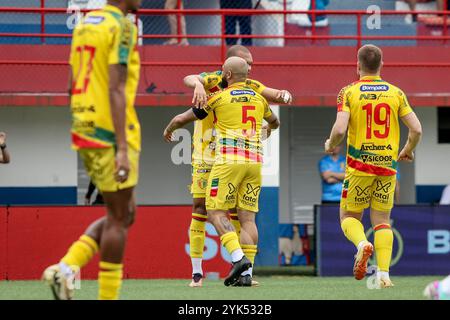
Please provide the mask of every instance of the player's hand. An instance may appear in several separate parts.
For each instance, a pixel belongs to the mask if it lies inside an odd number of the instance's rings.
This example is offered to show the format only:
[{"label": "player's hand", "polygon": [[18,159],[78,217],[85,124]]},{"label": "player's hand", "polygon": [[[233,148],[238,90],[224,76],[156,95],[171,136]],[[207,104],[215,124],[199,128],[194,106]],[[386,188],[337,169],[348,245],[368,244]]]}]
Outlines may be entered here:
[{"label": "player's hand", "polygon": [[202,107],[206,106],[207,100],[207,95],[203,85],[200,83],[201,84],[197,84],[194,90],[194,96],[193,94],[192,104],[197,108],[204,108]]},{"label": "player's hand", "polygon": [[262,128],[262,138],[261,136],[262,141],[267,140],[271,135],[272,130],[268,125],[264,125]]},{"label": "player's hand", "polygon": [[398,159],[398,161],[402,161],[411,162],[413,161],[415,157],[414,152],[409,150],[405,148],[403,148],[399,154]]},{"label": "player's hand", "polygon": [[292,102],[292,96],[290,92],[286,90],[280,90],[277,95],[277,100],[279,101],[287,104],[291,104]]},{"label": "player's hand", "polygon": [[122,183],[123,183],[128,179],[130,168],[128,156],[128,151],[125,149],[119,149],[116,154],[116,167],[115,178],[117,182]]},{"label": "player's hand", "polygon": [[335,148],[331,148],[331,140],[329,139],[327,139],[324,145],[325,152],[329,154],[332,154]]},{"label": "player's hand", "polygon": [[6,143],[6,133],[4,132],[0,132],[0,145],[2,145]]},{"label": "player's hand", "polygon": [[170,143],[174,141],[173,132],[169,131],[170,130],[165,129],[165,132],[164,130],[163,136],[166,142]]}]

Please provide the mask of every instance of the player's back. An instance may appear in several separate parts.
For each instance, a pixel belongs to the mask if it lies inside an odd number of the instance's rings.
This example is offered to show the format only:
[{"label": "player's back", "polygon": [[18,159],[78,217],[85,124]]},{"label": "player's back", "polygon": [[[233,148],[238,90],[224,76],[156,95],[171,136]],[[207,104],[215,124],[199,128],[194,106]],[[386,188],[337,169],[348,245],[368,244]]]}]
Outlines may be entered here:
[{"label": "player's back", "polygon": [[262,162],[262,156],[261,131],[263,119],[270,115],[270,109],[265,98],[244,83],[245,82],[232,84],[225,90],[217,94],[211,98],[208,104],[208,108],[212,109],[217,120],[215,125],[217,132],[216,161],[227,161]]},{"label": "player's back", "polygon": [[136,49],[137,39],[137,28],[122,13],[119,9],[108,4],[102,10],[92,11],[83,18],[74,30],[71,49],[70,62],[72,73],[72,89],[71,104],[73,117],[72,130],[74,148],[99,147],[106,147],[114,145],[115,141],[114,127],[112,121],[109,99],[109,66],[119,64],[127,65],[127,79],[125,91],[126,96],[127,140],[131,146],[140,151],[140,127],[134,107],[134,102],[138,84],[140,67],[139,54]]},{"label": "player's back", "polygon": [[396,174],[400,135],[399,118],[412,112],[405,95],[399,88],[383,80],[379,77],[372,76],[363,78],[342,89],[338,98],[338,110],[350,112],[350,119],[348,131],[348,137],[347,170],[356,175],[376,175],[387,176]]}]

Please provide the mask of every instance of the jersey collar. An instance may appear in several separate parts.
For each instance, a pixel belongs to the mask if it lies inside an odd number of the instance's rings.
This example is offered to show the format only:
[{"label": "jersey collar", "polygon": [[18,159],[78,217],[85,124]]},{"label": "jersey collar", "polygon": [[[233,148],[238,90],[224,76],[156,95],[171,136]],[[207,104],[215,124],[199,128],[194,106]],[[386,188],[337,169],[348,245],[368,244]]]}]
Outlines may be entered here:
[{"label": "jersey collar", "polygon": [[103,10],[112,12],[122,15],[120,16],[124,16],[123,12],[118,8],[117,7],[112,5],[106,4],[103,8]]},{"label": "jersey collar", "polygon": [[362,82],[366,82],[379,81],[383,81],[380,76],[363,76],[365,77],[361,77],[359,81]]},{"label": "jersey collar", "polygon": [[228,88],[238,87],[245,86],[246,86],[246,82],[237,82],[233,84],[228,86]]}]

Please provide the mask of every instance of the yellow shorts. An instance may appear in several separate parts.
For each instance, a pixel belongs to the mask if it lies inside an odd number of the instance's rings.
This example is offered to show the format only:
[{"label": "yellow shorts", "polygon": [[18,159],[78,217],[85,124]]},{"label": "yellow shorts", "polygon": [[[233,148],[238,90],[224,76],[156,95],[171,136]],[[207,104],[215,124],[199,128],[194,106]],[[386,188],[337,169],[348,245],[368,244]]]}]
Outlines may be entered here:
[{"label": "yellow shorts", "polygon": [[258,205],[261,188],[261,177],[262,164],[258,163],[246,164],[234,163],[232,164],[215,164],[212,169],[209,178],[206,193],[206,206],[207,210],[227,210],[235,208],[255,212],[259,210]]},{"label": "yellow shorts", "polygon": [[87,172],[92,181],[99,191],[104,192],[115,192],[119,190],[137,186],[139,173],[139,157],[140,153],[131,147],[128,148],[128,154],[130,166],[129,178],[123,183],[118,183],[115,179],[114,174],[116,169],[115,166],[115,148],[111,147],[112,148],[86,149],[80,149],[79,153],[84,163]]},{"label": "yellow shorts", "polygon": [[205,198],[206,190],[210,173],[213,165],[205,164],[200,164],[192,163],[192,182],[190,186],[190,191],[193,198]]},{"label": "yellow shorts", "polygon": [[396,175],[388,176],[355,176],[351,174],[347,174],[343,183],[343,187],[340,207],[345,210],[353,212],[361,212],[370,206],[374,210],[386,212],[390,212],[393,207],[396,182]]}]

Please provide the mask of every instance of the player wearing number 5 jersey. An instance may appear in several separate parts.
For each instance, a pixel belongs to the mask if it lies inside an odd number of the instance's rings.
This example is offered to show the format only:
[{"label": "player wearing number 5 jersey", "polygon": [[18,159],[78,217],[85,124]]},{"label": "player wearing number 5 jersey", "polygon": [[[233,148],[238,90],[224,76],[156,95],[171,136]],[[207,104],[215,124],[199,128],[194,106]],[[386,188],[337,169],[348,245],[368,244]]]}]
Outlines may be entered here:
[{"label": "player wearing number 5 jersey", "polygon": [[[239,280],[241,275],[247,279],[246,283],[251,284],[251,275],[249,269],[252,265],[251,257],[245,257],[242,246],[257,246],[258,234],[255,222],[255,216],[258,211],[258,202],[261,188],[262,148],[262,125],[263,119],[267,121],[269,129],[276,129],[279,125],[278,119],[271,111],[265,98],[256,92],[246,84],[248,73],[248,64],[244,59],[237,57],[231,57],[225,61],[223,68],[223,74],[229,85],[225,90],[210,98],[206,107],[199,109],[195,107],[173,118],[165,130],[164,136],[167,141],[173,141],[172,132],[190,122],[203,119],[213,112],[217,118],[216,127],[217,132],[215,152],[215,160],[208,180],[206,192],[206,206],[209,221],[213,224],[219,235],[223,245],[231,255],[233,267],[229,275],[225,280],[225,286],[234,285]],[[240,242],[234,227],[230,222],[227,216],[227,210],[237,208],[239,220],[241,224]]]},{"label": "player wearing number 5 jersey", "polygon": [[[375,231],[374,242],[378,268],[378,282],[381,288],[394,286],[389,277],[389,268],[392,254],[393,236],[390,224],[390,213],[393,206],[396,181],[397,161],[413,161],[414,151],[421,137],[421,125],[402,90],[380,78],[380,72],[382,65],[382,52],[377,46],[365,45],[358,52],[358,68],[359,80],[345,87],[340,91],[337,103],[338,107],[337,118],[329,138],[325,144],[325,151],[330,152],[341,142],[347,131],[347,158],[346,173],[342,192],[340,210],[341,227],[345,235],[357,248],[354,266],[354,275],[357,280],[363,279],[367,271],[367,262],[373,252],[373,245],[367,241],[361,221],[363,211],[370,206],[372,227]],[[399,140],[400,136],[399,117],[410,130],[407,143],[399,155]]]},{"label": "player wearing number 5 jersey", "polygon": [[141,142],[140,127],[134,107],[134,102],[138,84],[140,65],[137,47],[137,28],[125,16],[128,12],[137,10],[142,0],[110,0],[102,10],[89,12],[74,29],[70,59],[70,86],[72,121],[72,141],[74,149],[78,150],[88,174],[103,196],[107,209],[107,215],[93,222],[79,239],[70,248],[58,264],[48,267],[44,272],[43,277],[50,286],[56,299],[72,299],[74,289],[73,282],[78,271],[88,263],[96,253],[100,252],[99,277],[99,299],[118,299],[123,273],[123,258],[128,229],[134,221],[135,208],[134,189],[138,181],[138,167]]}]

